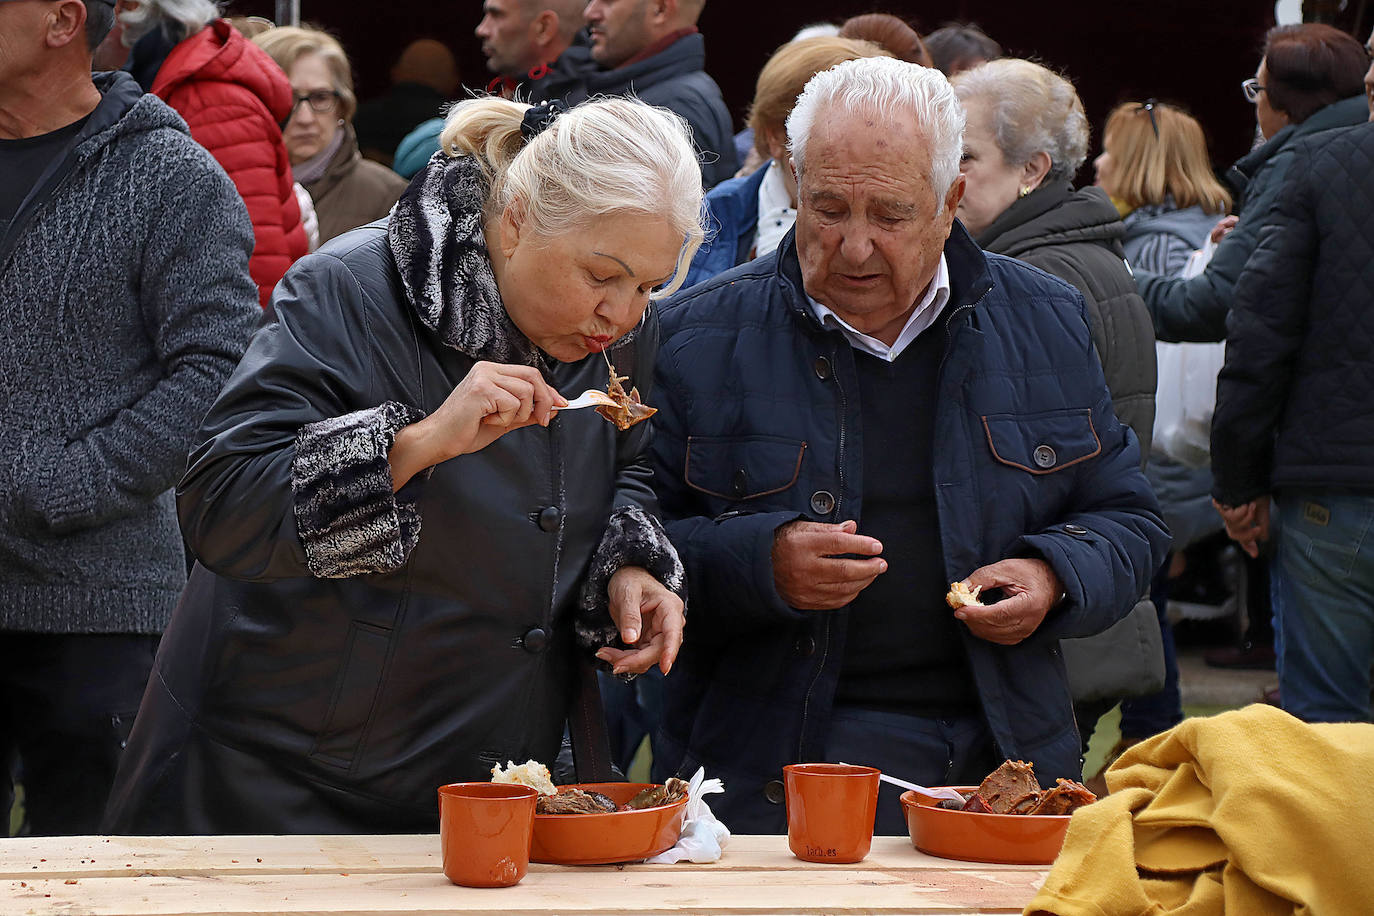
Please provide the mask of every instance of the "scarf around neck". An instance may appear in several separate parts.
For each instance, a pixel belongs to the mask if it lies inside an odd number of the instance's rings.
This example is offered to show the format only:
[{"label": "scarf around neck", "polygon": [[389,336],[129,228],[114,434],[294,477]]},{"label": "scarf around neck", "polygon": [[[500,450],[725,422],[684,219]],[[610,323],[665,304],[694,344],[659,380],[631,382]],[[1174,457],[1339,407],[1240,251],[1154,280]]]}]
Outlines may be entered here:
[{"label": "scarf around neck", "polygon": [[443,343],[478,360],[546,367],[539,351],[512,322],[502,302],[484,237],[484,210],[490,187],[475,159],[470,156],[451,157],[441,151],[415,177],[395,205],[388,227],[388,243],[396,263],[406,297],[424,325],[439,335]]}]

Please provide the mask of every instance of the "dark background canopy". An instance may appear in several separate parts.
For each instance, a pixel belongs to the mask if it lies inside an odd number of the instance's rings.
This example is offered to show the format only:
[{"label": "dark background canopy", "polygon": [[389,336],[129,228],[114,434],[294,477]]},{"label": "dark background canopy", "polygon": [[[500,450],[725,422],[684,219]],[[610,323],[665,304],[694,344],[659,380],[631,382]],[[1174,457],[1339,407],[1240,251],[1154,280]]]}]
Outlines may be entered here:
[{"label": "dark background canopy", "polygon": [[[750,102],[757,73],[772,51],[806,23],[836,21],[862,12],[888,11],[909,19],[923,35],[951,20],[976,22],[1013,55],[1032,57],[1066,74],[1076,85],[1091,120],[1095,155],[1105,117],[1116,103],[1154,98],[1179,104],[1197,115],[1206,130],[1215,164],[1222,169],[1249,150],[1254,140],[1254,107],[1243,98],[1239,83],[1255,73],[1264,34],[1273,24],[1273,0],[1159,0],[1148,2],[1086,0],[945,2],[878,4],[848,0],[709,0],[699,24],[707,42],[707,69],[720,85],[739,127]],[[360,100],[378,94],[387,86],[389,68],[402,47],[418,37],[443,40],[457,55],[465,86],[480,90],[490,80],[473,31],[481,16],[480,0],[459,3],[370,0],[301,0],[301,20],[325,27],[340,38],[352,59]],[[1365,2],[1332,5],[1335,24],[1350,30],[1363,15]],[[233,0],[231,14],[274,16],[274,0]],[[1091,180],[1090,163],[1081,178]]]}]

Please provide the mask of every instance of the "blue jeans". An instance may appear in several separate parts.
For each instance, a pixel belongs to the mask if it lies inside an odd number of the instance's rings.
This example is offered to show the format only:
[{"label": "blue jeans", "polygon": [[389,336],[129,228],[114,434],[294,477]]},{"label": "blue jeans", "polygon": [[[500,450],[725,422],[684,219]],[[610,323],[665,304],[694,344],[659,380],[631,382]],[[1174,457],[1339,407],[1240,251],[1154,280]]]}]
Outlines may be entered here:
[{"label": "blue jeans", "polygon": [[1276,498],[1278,523],[1274,537],[1276,550],[1271,569],[1271,589],[1275,621],[1275,646],[1283,709],[1309,722],[1370,721],[1371,666],[1374,662],[1374,530],[1374,496],[1347,490],[1323,488],[1307,490],[1286,490]]},{"label": "blue jeans", "polygon": [[[884,773],[926,786],[976,785],[1002,762],[996,756],[990,730],[980,716],[933,719],[890,712],[838,706],[832,712],[825,753],[826,761],[878,767]],[[875,829],[876,835],[905,835],[909,832],[899,798],[903,790],[884,783],[880,787]]]}]

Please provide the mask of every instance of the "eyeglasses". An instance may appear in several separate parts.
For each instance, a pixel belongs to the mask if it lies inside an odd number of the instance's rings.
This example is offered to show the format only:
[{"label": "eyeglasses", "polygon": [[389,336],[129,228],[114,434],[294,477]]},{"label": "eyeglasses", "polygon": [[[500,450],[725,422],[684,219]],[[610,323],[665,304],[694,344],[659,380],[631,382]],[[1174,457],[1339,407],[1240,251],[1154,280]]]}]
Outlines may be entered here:
[{"label": "eyeglasses", "polygon": [[1260,93],[1266,91],[1268,87],[1260,85],[1257,79],[1252,77],[1242,82],[1241,87],[1245,97],[1252,104],[1257,103]]},{"label": "eyeglasses", "polygon": [[1138,107],[1137,111],[1143,111],[1148,113],[1150,121],[1155,137],[1159,139],[1159,128],[1155,112],[1156,105],[1157,103],[1155,99],[1148,99]]},{"label": "eyeglasses", "polygon": [[293,96],[293,103],[291,109],[293,116],[299,104],[306,102],[315,113],[328,114],[335,110],[341,99],[340,92],[332,90],[318,90],[305,94],[297,94]]}]

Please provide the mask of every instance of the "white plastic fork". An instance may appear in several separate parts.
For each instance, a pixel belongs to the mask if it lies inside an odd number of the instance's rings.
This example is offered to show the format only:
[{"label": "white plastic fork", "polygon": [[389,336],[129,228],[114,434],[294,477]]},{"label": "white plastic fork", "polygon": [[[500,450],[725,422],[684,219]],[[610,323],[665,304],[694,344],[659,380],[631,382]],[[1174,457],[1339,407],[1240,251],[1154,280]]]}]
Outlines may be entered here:
[{"label": "white plastic fork", "polygon": [[568,405],[555,409],[562,410],[568,410],[599,406],[615,406],[615,402],[604,392],[592,389],[584,392],[576,398],[569,401]]},{"label": "white plastic fork", "polygon": [[[962,804],[966,799],[957,790],[947,787],[929,788],[891,776],[881,772],[879,776],[880,781],[913,791],[931,798],[955,800]],[[850,765],[843,762],[839,762],[843,765]]]}]

